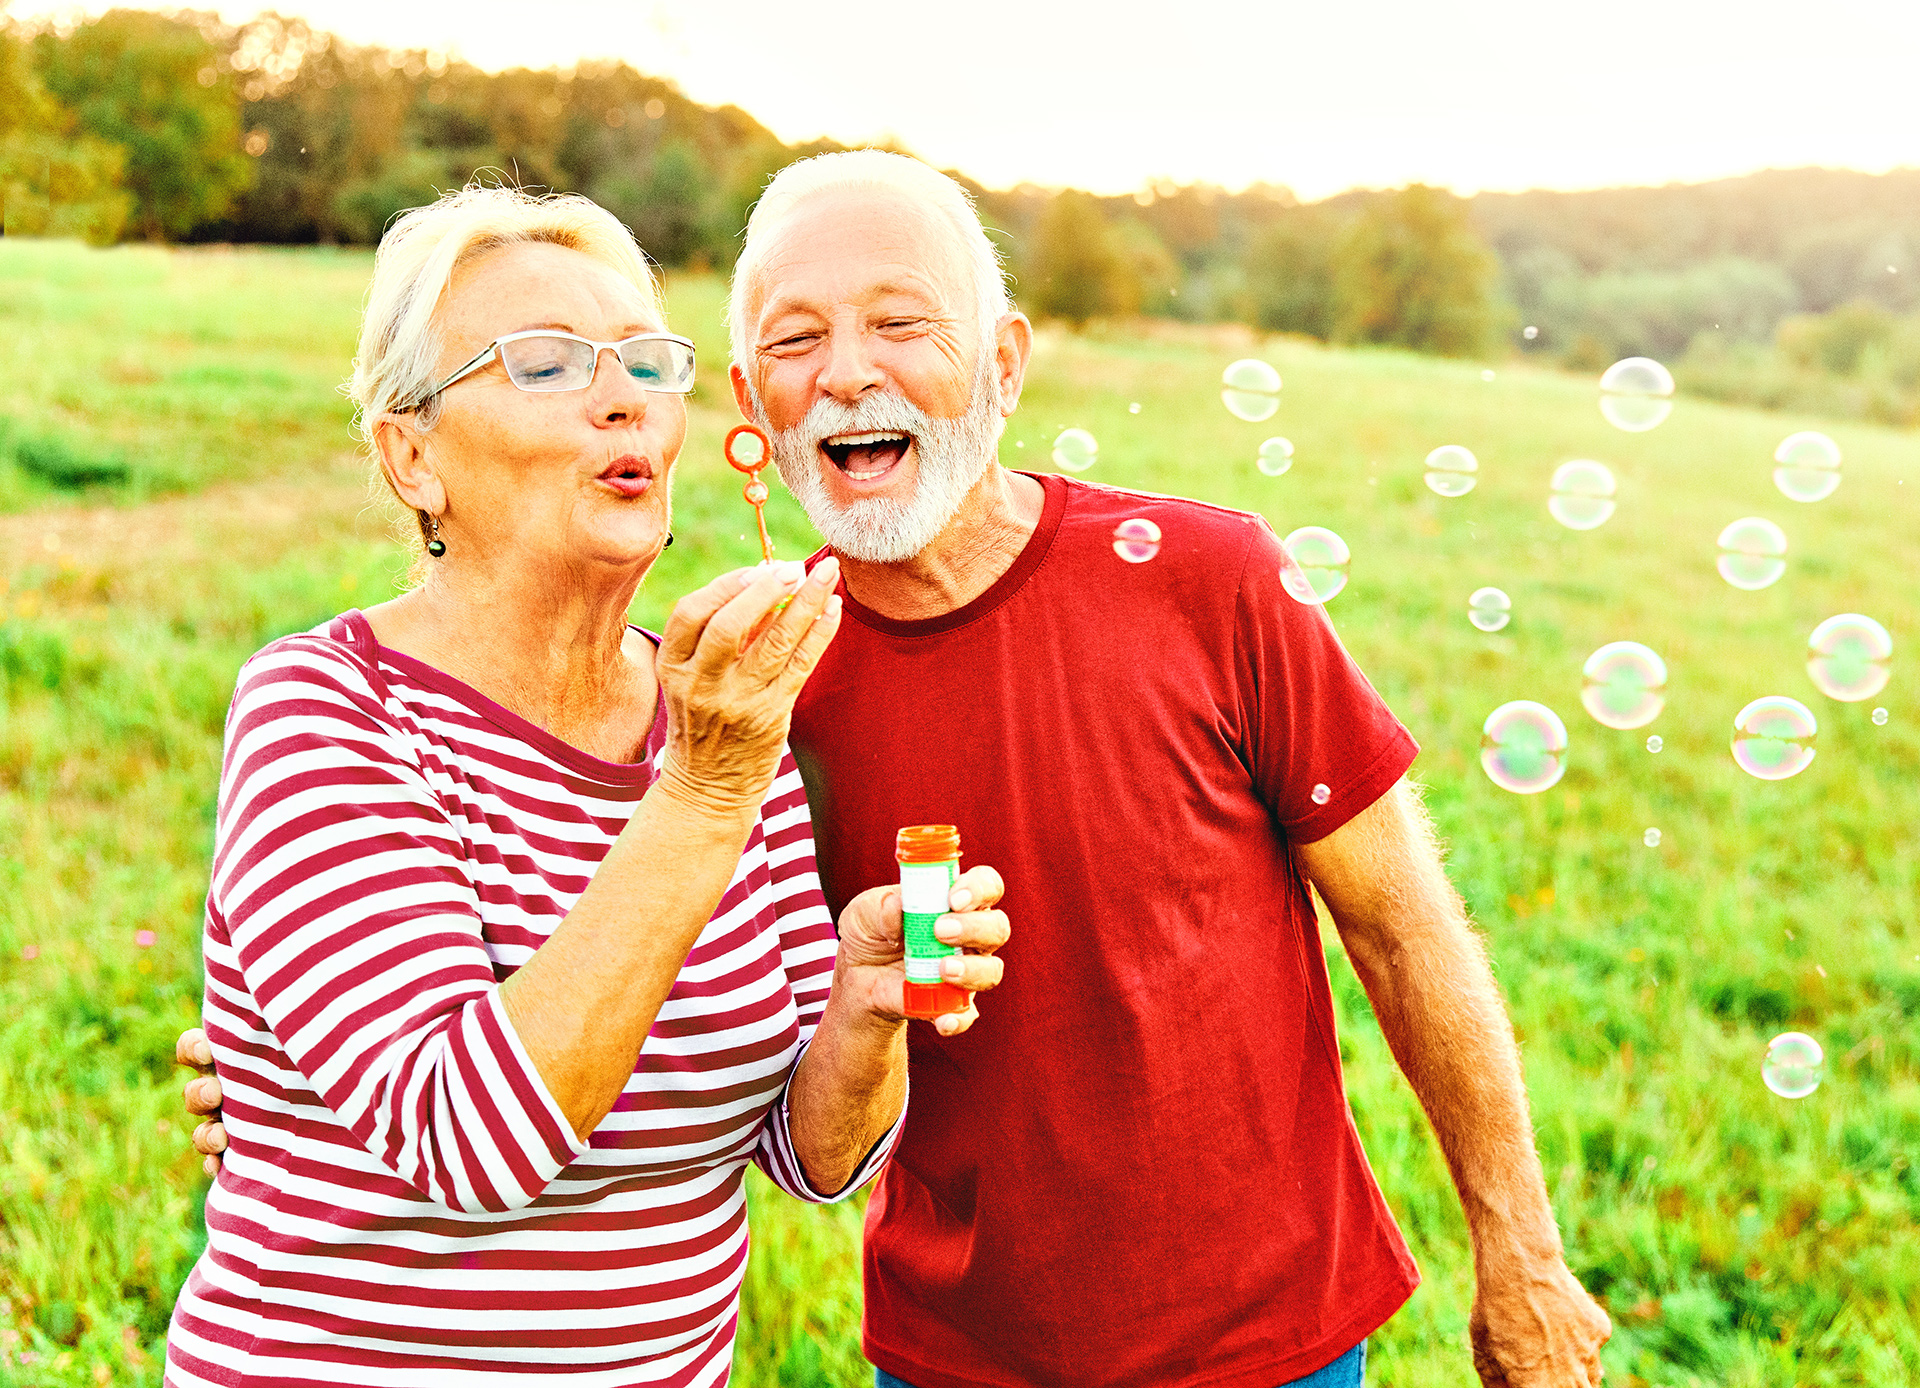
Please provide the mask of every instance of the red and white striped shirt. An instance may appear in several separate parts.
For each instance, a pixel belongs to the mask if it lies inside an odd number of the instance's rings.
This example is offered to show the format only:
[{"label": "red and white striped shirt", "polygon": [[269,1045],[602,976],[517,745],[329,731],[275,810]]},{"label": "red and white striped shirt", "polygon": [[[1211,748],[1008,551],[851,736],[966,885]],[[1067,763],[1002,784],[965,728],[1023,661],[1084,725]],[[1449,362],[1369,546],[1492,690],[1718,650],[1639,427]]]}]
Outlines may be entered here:
[{"label": "red and white striped shirt", "polygon": [[[205,941],[204,1019],[223,1085],[228,1152],[205,1209],[209,1241],[175,1307],[168,1345],[167,1384],[412,1386],[517,1383],[715,1385],[727,1380],[748,1236],[742,1179],[751,1160],[792,1196],[818,1202],[791,1147],[785,1086],[825,1007],[837,943],[819,886],[805,792],[791,755],[784,758],[730,885],[679,974],[618,1103],[581,1143],[513,1033],[498,988],[546,939],[576,900],[655,776],[666,726],[659,713],[639,765],[606,764],[573,748],[430,666],[379,646],[363,615],[353,611],[309,633],[272,642],[243,668],[229,715]],[[894,1142],[889,1132],[840,1197],[872,1178]]]}]

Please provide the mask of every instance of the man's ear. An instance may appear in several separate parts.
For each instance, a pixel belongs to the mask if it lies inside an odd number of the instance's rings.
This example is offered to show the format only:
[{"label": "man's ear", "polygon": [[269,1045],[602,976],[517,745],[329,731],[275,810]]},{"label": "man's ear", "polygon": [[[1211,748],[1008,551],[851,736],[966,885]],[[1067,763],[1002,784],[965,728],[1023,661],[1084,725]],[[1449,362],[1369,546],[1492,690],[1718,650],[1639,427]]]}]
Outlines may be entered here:
[{"label": "man's ear", "polygon": [[373,442],[380,466],[397,496],[409,508],[435,516],[443,515],[447,507],[446,489],[429,460],[424,433],[407,417],[388,413],[379,417],[373,428]]},{"label": "man's ear", "polygon": [[1010,416],[1018,406],[1032,345],[1032,325],[1025,315],[1016,311],[1003,316],[996,325],[996,368],[1000,397],[1000,407],[1003,417]]},{"label": "man's ear", "polygon": [[731,363],[729,369],[729,379],[737,407],[743,419],[751,423],[759,423],[753,406],[752,396],[747,377],[743,368],[739,363]]}]

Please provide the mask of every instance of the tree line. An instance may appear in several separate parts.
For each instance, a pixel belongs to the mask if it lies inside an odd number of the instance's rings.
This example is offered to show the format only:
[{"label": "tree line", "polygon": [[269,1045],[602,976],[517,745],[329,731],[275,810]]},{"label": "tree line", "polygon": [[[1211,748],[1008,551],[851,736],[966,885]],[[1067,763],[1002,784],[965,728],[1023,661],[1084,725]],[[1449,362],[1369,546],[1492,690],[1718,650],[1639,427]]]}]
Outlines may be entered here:
[{"label": "tree line", "polygon": [[[1586,370],[1631,353],[1658,356],[1725,394],[1768,372],[1776,399],[1786,377],[1872,378],[1874,388],[1840,396],[1842,407],[1896,418],[1919,391],[1920,170],[1873,175],[1796,169],[1701,185],[1457,197],[1434,187],[1355,192],[1304,205],[1284,188],[1260,184],[1239,193],[1163,181],[1121,198],[1029,186],[993,191],[966,180],[1004,253],[1026,311],[1075,323],[1145,314],[1197,321],[1236,321],[1339,343],[1383,344],[1461,356],[1537,353]],[[209,14],[115,10],[71,27],[0,25],[0,228],[4,233],[196,242],[373,244],[394,215],[482,171],[528,186],[583,192],[622,217],[651,256],[668,267],[730,267],[752,201],[779,167],[836,144],[787,145],[738,107],[709,108],[621,62],[489,73],[436,53],[355,45],[275,13],[233,26]],[[1826,338],[1863,343],[1858,350],[1806,346]]]}]

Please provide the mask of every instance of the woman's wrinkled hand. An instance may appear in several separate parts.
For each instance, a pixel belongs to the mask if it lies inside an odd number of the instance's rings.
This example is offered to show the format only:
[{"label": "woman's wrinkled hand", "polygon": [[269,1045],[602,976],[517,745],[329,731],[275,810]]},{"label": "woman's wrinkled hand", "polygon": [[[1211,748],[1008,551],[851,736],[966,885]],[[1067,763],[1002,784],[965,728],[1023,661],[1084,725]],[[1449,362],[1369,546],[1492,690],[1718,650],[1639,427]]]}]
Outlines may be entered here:
[{"label": "woman's wrinkled hand", "polygon": [[[871,888],[848,903],[839,920],[840,942],[831,999],[862,1008],[884,1022],[897,1023],[904,1015],[904,937],[898,885]],[[949,892],[949,912],[935,921],[935,937],[962,950],[942,963],[942,979],[969,992],[967,1010],[932,1019],[937,1032],[948,1037],[968,1030],[980,1017],[972,995],[994,988],[1001,982],[1005,964],[994,955],[1011,937],[1008,915],[996,907],[1005,889],[999,873],[990,866],[975,866],[958,876]]]},{"label": "woman's wrinkled hand", "polygon": [[189,1115],[203,1119],[192,1132],[192,1145],[203,1157],[203,1169],[209,1177],[218,1174],[227,1140],[221,1117],[222,1087],[215,1073],[210,1043],[203,1029],[196,1027],[182,1032],[176,1044],[176,1064],[191,1068],[196,1074],[183,1086],[183,1099]]},{"label": "woman's wrinkled hand", "polygon": [[833,593],[839,572],[837,560],[829,555],[808,574],[797,560],[731,572],[680,600],[669,619],[658,651],[656,668],[667,709],[667,768],[662,777],[671,792],[705,809],[727,814],[758,805],[777,771],[795,699],[840,624],[841,599]]}]

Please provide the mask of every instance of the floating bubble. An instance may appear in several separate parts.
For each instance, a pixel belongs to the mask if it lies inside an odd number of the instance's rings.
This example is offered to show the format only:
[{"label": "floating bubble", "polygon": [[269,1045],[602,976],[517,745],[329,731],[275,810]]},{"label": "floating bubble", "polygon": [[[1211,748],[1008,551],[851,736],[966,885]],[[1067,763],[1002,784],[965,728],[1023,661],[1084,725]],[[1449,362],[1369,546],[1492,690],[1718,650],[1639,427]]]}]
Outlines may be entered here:
[{"label": "floating bubble", "polygon": [[1077,427],[1064,429],[1054,440],[1052,451],[1053,460],[1057,466],[1072,471],[1085,471],[1097,462],[1099,447],[1097,440],[1089,431]]},{"label": "floating bubble", "polygon": [[1646,748],[1649,753],[1657,754],[1663,750],[1664,744],[1662,737],[1656,734],[1648,737],[1646,741]]},{"label": "floating bubble", "polygon": [[1565,725],[1555,712],[1541,703],[1522,700],[1503,704],[1490,714],[1483,725],[1481,761],[1486,774],[1500,787],[1521,794],[1540,793],[1557,783],[1565,772],[1568,741]]},{"label": "floating bubble", "polygon": [[1888,721],[1888,711],[1883,707],[1876,707],[1871,714],[1871,720],[1875,726],[1885,726]]},{"label": "floating bubble", "polygon": [[1751,517],[1734,521],[1723,529],[1717,542],[1721,552],[1716,565],[1721,576],[1731,585],[1743,590],[1754,591],[1770,586],[1784,574],[1786,566],[1787,538],[1779,526],[1763,518]]},{"label": "floating bubble", "polygon": [[1537,326],[1533,325],[1527,325],[1523,330],[1523,337],[1529,341],[1535,340],[1539,334],[1539,330]]},{"label": "floating bubble", "polygon": [[1144,563],[1155,557],[1160,549],[1162,532],[1155,522],[1142,518],[1134,518],[1120,522],[1113,534],[1113,548],[1120,557],[1130,563]]},{"label": "floating bubble", "polygon": [[1667,669],[1660,656],[1644,644],[1628,641],[1611,642],[1593,652],[1583,666],[1582,703],[1591,716],[1606,727],[1624,730],[1641,727],[1653,721],[1663,709]]},{"label": "floating bubble", "polygon": [[1605,522],[1614,513],[1616,482],[1610,470],[1602,464],[1591,460],[1573,460],[1561,465],[1555,470],[1550,483],[1549,511],[1562,525],[1575,530],[1590,530]]},{"label": "floating bubble", "polygon": [[1819,1086],[1823,1077],[1823,1052],[1818,1042],[1803,1033],[1789,1032],[1775,1037],[1769,1044],[1761,1067],[1763,1080],[1770,1091],[1783,1098],[1796,1099],[1812,1094]]},{"label": "floating bubble", "polygon": [[1315,785],[1312,789],[1310,797],[1314,805],[1325,805],[1331,799],[1331,793],[1329,787],[1323,783]]},{"label": "floating bubble", "polygon": [[1831,495],[1840,485],[1841,452],[1828,435],[1814,431],[1801,431],[1788,436],[1776,449],[1773,478],[1779,491],[1789,499],[1808,503],[1820,501]]},{"label": "floating bubble", "polygon": [[1817,723],[1811,711],[1803,704],[1787,696],[1767,696],[1748,703],[1735,718],[1731,750],[1737,764],[1751,775],[1764,780],[1783,780],[1799,773],[1814,760]]},{"label": "floating bubble", "polygon": [[1650,827],[1643,833],[1643,844],[1648,848],[1658,847],[1662,839],[1662,831],[1656,827]]},{"label": "floating bubble", "polygon": [[1469,598],[1469,619],[1473,626],[1483,632],[1496,632],[1508,626],[1511,616],[1511,601],[1507,594],[1495,587],[1483,587],[1474,591]]},{"label": "floating bubble", "polygon": [[1843,702],[1859,702],[1879,692],[1889,682],[1892,639],[1881,623],[1860,614],[1840,614],[1822,621],[1809,636],[1808,674],[1817,688],[1828,697]]},{"label": "floating bubble", "polygon": [[1444,497],[1458,497],[1472,491],[1477,481],[1478,459],[1467,449],[1459,445],[1449,444],[1436,448],[1427,455],[1425,481],[1430,490]]},{"label": "floating bubble", "polygon": [[1138,415],[1141,411],[1141,405],[1138,401],[1129,403],[1128,412],[1132,415]]},{"label": "floating bubble", "polygon": [[1345,588],[1349,576],[1350,552],[1345,540],[1326,527],[1308,526],[1294,530],[1283,539],[1282,583],[1289,595],[1306,604],[1323,604]]},{"label": "floating bubble", "polygon": [[1481,373],[1481,379],[1486,382],[1493,382],[1496,378],[1496,373],[1491,369],[1483,369]]},{"label": "floating bubble", "polygon": [[1631,357],[1616,362],[1604,373],[1600,383],[1600,408],[1604,417],[1617,428],[1629,432],[1643,432],[1658,426],[1671,412],[1675,386],[1671,374],[1661,363],[1645,357]]},{"label": "floating bubble", "polygon": [[1230,364],[1223,373],[1221,398],[1229,412],[1239,419],[1251,422],[1265,421],[1277,412],[1282,384],[1278,371],[1266,362],[1258,359],[1241,359]]},{"label": "floating bubble", "polygon": [[1291,468],[1294,455],[1294,447],[1289,440],[1283,437],[1274,437],[1266,440],[1261,444],[1256,457],[1256,464],[1260,472],[1268,476],[1281,476]]}]

